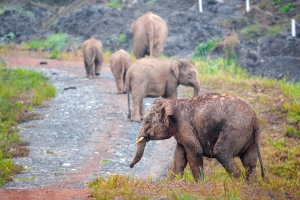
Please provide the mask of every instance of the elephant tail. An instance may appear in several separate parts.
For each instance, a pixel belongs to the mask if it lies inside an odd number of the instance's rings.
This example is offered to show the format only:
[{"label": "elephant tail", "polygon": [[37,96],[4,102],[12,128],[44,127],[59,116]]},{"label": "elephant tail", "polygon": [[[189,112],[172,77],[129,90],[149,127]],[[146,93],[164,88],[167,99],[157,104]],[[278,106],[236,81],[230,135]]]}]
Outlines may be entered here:
[{"label": "elephant tail", "polygon": [[95,61],[96,54],[96,50],[94,46],[92,48],[92,56],[91,63],[89,63],[89,66],[93,65]]},{"label": "elephant tail", "polygon": [[[122,69],[121,76],[122,90],[124,91],[125,78],[126,72],[125,71],[125,67],[124,60],[126,59],[122,59],[123,61],[122,60],[121,65]],[[127,90],[126,87],[125,89]]]},{"label": "elephant tail", "polygon": [[155,26],[153,22],[149,27],[148,38],[149,36],[149,45],[150,57],[153,57],[153,52],[155,36]]},{"label": "elephant tail", "polygon": [[260,162],[261,168],[261,174],[262,178],[266,178],[265,175],[264,167],[261,153],[260,142],[259,143],[260,133],[261,131],[260,130],[258,118],[256,117],[254,128],[255,140],[255,141],[257,148],[258,157]]},{"label": "elephant tail", "polygon": [[127,76],[126,85],[127,98],[128,102],[128,116],[126,117],[131,118],[131,114],[130,103],[130,90],[131,92],[130,86],[131,76]]}]

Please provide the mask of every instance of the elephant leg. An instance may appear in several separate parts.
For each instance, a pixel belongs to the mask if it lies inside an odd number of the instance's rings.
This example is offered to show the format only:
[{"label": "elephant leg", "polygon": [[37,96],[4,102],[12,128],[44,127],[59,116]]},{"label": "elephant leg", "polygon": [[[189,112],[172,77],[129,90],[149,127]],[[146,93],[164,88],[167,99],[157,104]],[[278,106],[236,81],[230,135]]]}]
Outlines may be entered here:
[{"label": "elephant leg", "polygon": [[95,63],[92,63],[90,67],[89,73],[90,71],[90,75],[93,79],[95,76]]},{"label": "elephant leg", "polygon": [[181,144],[177,143],[177,145],[174,154],[174,163],[171,175],[171,178],[174,178],[177,174],[182,175],[186,166],[188,161],[187,158],[186,152],[184,148]]},{"label": "elephant leg", "polygon": [[203,155],[204,154],[191,151],[187,151],[187,157],[189,165],[193,175],[195,181],[199,181],[201,177],[203,177],[204,174],[203,173],[204,168],[203,167]]},{"label": "elephant leg", "polygon": [[193,177],[195,181],[199,181],[203,176],[203,150],[201,145],[198,139],[192,130],[188,128],[186,128],[190,126],[189,124],[183,124],[180,129],[179,127],[178,133],[184,133],[181,139],[182,139],[182,144],[185,150],[187,157],[188,163],[193,175]]},{"label": "elephant leg", "polygon": [[89,67],[87,63],[85,62],[84,61],[86,73],[86,78],[89,78]]},{"label": "elephant leg", "polygon": [[142,121],[143,119],[146,114],[146,113],[143,100],[145,99],[142,99],[140,103],[140,117]]},{"label": "elephant leg", "polygon": [[[239,178],[241,173],[239,168],[237,164],[234,160],[234,157],[232,152],[229,150],[235,146],[234,142],[234,138],[229,138],[229,135],[236,135],[238,134],[222,132],[221,131],[220,136],[215,145],[213,151],[214,156],[230,175],[232,175],[236,178]],[[232,141],[231,142],[229,145],[228,141]]]},{"label": "elephant leg", "polygon": [[123,93],[123,86],[120,75],[115,76],[116,78],[115,77],[116,81],[117,93],[119,94]]},{"label": "elephant leg", "polygon": [[254,181],[256,178],[256,168],[258,157],[257,152],[257,148],[255,143],[254,143],[245,151],[241,157],[241,160],[243,165],[247,171],[246,172],[246,179],[249,180],[253,179]]},{"label": "elephant leg", "polygon": [[[131,120],[134,121],[139,122],[141,121],[140,112],[140,105],[142,101],[142,98],[140,97],[134,97],[134,95],[132,95],[132,100],[133,104],[132,107],[132,111]],[[134,94],[133,90],[132,93],[133,94]]]},{"label": "elephant leg", "polygon": [[97,60],[95,60],[95,67],[94,74],[97,76],[101,75],[100,74],[100,62]]},{"label": "elephant leg", "polygon": [[125,76],[126,78],[126,71],[123,76],[123,80],[122,78],[123,82],[123,93],[126,93],[126,81]]}]

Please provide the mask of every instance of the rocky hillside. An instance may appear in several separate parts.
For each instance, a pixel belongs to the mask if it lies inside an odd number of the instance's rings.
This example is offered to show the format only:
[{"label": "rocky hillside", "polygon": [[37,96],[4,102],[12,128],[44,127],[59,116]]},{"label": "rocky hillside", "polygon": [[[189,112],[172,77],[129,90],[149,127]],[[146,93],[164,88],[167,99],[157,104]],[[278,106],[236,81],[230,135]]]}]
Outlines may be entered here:
[{"label": "rocky hillside", "polygon": [[[251,12],[245,13],[245,0],[208,0],[203,2],[203,13],[198,12],[198,0],[92,0],[88,1],[76,0],[59,1],[55,0],[0,0],[1,7],[0,14],[0,39],[13,32],[15,42],[19,43],[33,39],[44,38],[51,34],[60,32],[66,33],[71,37],[77,37],[81,42],[92,36],[102,41],[105,50],[115,51],[121,48],[131,51],[132,39],[130,32],[131,23],[149,10],[165,19],[169,28],[169,36],[163,53],[168,56],[185,57],[193,57],[197,46],[201,43],[205,44],[210,41],[218,41],[215,49],[210,53],[210,57],[221,56],[228,56],[228,51],[235,51],[230,54],[237,58],[239,64],[253,74],[262,75],[267,77],[284,78],[290,81],[298,81],[300,77],[300,2],[296,0],[278,0],[274,1],[268,0],[257,0],[251,1]],[[297,37],[292,39],[290,29],[291,17],[297,20]]]}]

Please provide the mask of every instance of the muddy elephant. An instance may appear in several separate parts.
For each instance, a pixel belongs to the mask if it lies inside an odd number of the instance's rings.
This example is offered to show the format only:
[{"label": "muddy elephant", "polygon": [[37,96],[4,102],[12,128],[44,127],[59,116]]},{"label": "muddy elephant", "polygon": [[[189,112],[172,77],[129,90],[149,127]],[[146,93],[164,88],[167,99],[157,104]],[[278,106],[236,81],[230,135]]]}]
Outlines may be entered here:
[{"label": "muddy elephant", "polygon": [[102,67],[103,63],[103,58],[102,43],[98,40],[94,38],[90,38],[83,43],[83,45],[82,49],[83,49],[84,62],[86,73],[86,78],[95,77],[95,75],[100,75],[100,71]]},{"label": "muddy elephant", "polygon": [[152,57],[158,57],[163,50],[168,34],[168,30],[167,23],[160,17],[156,15],[149,11],[145,14],[132,23],[131,29],[131,33],[133,37],[133,52],[136,58],[139,59],[148,55]]},{"label": "muddy elephant", "polygon": [[[172,59],[152,58],[143,58],[138,60],[132,64],[127,72],[126,77],[126,88],[128,95],[128,117],[133,121],[139,122],[143,117],[146,114],[143,102],[144,97],[154,97],[173,98],[177,98],[177,87],[181,84],[186,86],[190,86],[194,88],[194,97],[199,95],[200,89],[200,82],[197,69],[195,67],[193,62],[188,60],[182,59]],[[133,104],[132,114],[131,116],[130,103],[130,98],[129,93],[131,93],[132,97]]]},{"label": "muddy elephant", "polygon": [[151,106],[144,120],[138,136],[136,155],[130,165],[131,169],[142,158],[146,142],[153,140],[162,140],[167,139],[173,136],[177,140],[177,145],[174,154],[174,162],[172,170],[174,174],[182,174],[188,162],[195,180],[199,180],[203,171],[203,156],[211,158],[216,158],[226,170],[227,172],[235,177],[239,177],[241,173],[233,157],[238,157],[241,159],[243,166],[247,169],[245,178],[256,177],[256,166],[258,158],[261,165],[261,177],[265,176],[259,141],[260,129],[258,117],[255,112],[243,99],[229,95],[222,95],[214,93],[210,93],[191,99],[157,99]]},{"label": "muddy elephant", "polygon": [[120,50],[114,53],[110,59],[110,64],[111,70],[116,81],[117,93],[126,93],[125,80],[126,73],[132,63],[132,59],[129,53],[126,51],[122,49],[120,49]]}]

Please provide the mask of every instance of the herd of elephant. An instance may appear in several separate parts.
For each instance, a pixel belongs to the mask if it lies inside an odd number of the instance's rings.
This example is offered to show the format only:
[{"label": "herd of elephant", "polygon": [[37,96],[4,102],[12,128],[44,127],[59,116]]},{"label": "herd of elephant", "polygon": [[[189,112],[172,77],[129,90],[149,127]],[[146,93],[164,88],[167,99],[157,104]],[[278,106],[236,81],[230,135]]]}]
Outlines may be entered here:
[{"label": "herd of elephant", "polygon": [[[223,95],[215,93],[211,93],[200,95],[200,82],[198,72],[192,61],[184,59],[163,59],[158,57],[163,50],[168,34],[167,23],[160,17],[149,11],[144,15],[140,17],[132,23],[131,32],[133,39],[133,52],[137,60],[133,63],[129,53],[122,49],[114,53],[110,59],[110,66],[115,79],[118,93],[127,93],[128,99],[128,117],[133,121],[139,122],[143,121],[138,136],[136,155],[130,165],[131,169],[142,158],[146,142],[153,140],[162,140],[173,137],[178,141],[174,154],[174,161],[171,171],[173,176],[182,174],[188,163],[196,182],[203,176],[203,157],[216,158],[229,174],[240,178],[241,172],[233,157],[239,157],[246,170],[246,180],[256,178],[256,166],[259,158],[261,169],[261,176],[265,177],[259,141],[260,129],[258,117],[253,109],[243,99],[230,95]],[[103,61],[102,43],[93,37],[83,43],[83,52],[87,78],[100,74]],[[177,99],[177,88],[179,84],[194,87],[194,97],[189,99]],[[145,97],[163,97],[154,102],[146,113],[143,102]],[[132,97],[132,115],[130,108],[130,93]]]}]

